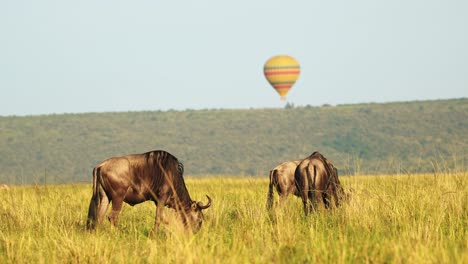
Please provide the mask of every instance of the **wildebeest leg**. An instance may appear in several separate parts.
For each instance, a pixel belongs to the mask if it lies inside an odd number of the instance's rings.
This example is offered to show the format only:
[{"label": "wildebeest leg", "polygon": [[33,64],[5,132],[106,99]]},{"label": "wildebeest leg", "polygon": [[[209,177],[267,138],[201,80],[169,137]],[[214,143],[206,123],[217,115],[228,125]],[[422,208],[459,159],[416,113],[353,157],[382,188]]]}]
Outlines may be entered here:
[{"label": "wildebeest leg", "polygon": [[322,194],[322,198],[321,196],[323,202],[326,209],[329,209],[330,205],[330,203],[329,198],[331,197],[327,192],[323,192]]},{"label": "wildebeest leg", "polygon": [[156,202],[156,208],[155,223],[153,231],[154,235],[155,234],[158,232],[160,224],[161,224],[161,220],[163,219],[164,203],[160,202]]},{"label": "wildebeest leg", "polygon": [[303,202],[303,207],[305,215],[306,216],[308,216],[309,210],[308,206],[309,207],[308,203],[309,203],[307,199],[304,201]]},{"label": "wildebeest leg", "polygon": [[307,216],[309,212],[309,206],[310,200],[309,202],[308,192],[307,190],[303,190],[301,193],[301,198],[303,203],[303,207],[305,215]]},{"label": "wildebeest leg", "polygon": [[123,198],[119,197],[117,197],[112,200],[112,210],[109,216],[109,219],[112,225],[116,226],[118,221],[118,217],[122,207],[123,203]]},{"label": "wildebeest leg", "polygon": [[314,209],[318,209],[320,201],[325,201],[323,200],[323,196],[324,192],[323,194],[320,190],[314,190],[312,197],[313,195],[313,207]]},{"label": "wildebeest leg", "polygon": [[270,181],[268,193],[267,198],[267,209],[271,209],[273,205],[273,196],[274,188],[275,184],[273,176],[274,176],[274,171],[270,171]]},{"label": "wildebeest leg", "polygon": [[300,190],[301,200],[302,198],[304,212],[306,216],[310,213],[308,212],[312,212],[312,201],[313,201],[312,197],[312,193],[309,189],[309,187],[307,183],[305,183],[302,190]]},{"label": "wildebeest leg", "polygon": [[279,199],[280,206],[283,206],[287,197],[287,194],[281,194],[280,197],[280,201]]},{"label": "wildebeest leg", "polygon": [[100,196],[100,200],[99,205],[97,209],[97,218],[98,224],[102,223],[104,217],[106,213],[110,202],[108,197],[105,194]]},{"label": "wildebeest leg", "polygon": [[311,213],[316,209],[317,205],[317,197],[316,199],[317,192],[315,191],[309,191],[308,197],[310,202],[309,205],[309,210]]}]

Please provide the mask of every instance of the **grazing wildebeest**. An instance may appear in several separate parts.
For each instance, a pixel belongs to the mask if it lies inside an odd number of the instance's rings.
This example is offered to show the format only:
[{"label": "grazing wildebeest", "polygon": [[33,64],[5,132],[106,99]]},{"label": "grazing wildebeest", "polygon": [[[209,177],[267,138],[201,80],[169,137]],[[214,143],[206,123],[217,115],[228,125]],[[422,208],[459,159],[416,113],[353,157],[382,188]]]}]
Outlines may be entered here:
[{"label": "grazing wildebeest", "polygon": [[109,216],[109,220],[113,225],[117,224],[118,216],[124,202],[133,205],[147,201],[153,201],[157,207],[153,232],[156,233],[163,218],[163,211],[165,206],[177,210],[186,228],[196,233],[201,228],[203,216],[202,211],[211,205],[211,199],[207,194],[208,202],[205,206],[200,202],[196,202],[191,199],[185,184],[183,176],[184,169],[182,163],[174,156],[162,149],[141,154],[136,154],[106,159],[93,169],[93,194],[89,208],[87,226],[90,230],[94,229],[97,223],[101,223],[111,201],[112,203],[112,210]]},{"label": "grazing wildebeest", "polygon": [[300,162],[295,171],[295,178],[296,186],[301,197],[303,203],[305,215],[312,211],[319,201],[323,201],[325,208],[329,208],[332,195],[336,206],[339,206],[341,200],[345,196],[344,191],[338,178],[338,174],[337,170],[323,155],[318,152],[315,152]]},{"label": "grazing wildebeest", "polygon": [[275,187],[280,199],[280,203],[281,205],[290,193],[296,196],[301,197],[297,190],[294,178],[294,173],[296,168],[300,161],[299,159],[294,161],[289,161],[281,163],[270,171],[270,181],[268,194],[267,201],[267,208],[271,209],[273,205],[273,193]]}]

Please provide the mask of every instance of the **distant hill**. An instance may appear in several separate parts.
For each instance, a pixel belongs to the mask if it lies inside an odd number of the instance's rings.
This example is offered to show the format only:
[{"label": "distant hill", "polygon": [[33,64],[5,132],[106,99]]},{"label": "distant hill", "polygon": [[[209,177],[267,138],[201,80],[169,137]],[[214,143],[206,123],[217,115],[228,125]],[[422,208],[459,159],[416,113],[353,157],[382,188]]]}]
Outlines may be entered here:
[{"label": "distant hill", "polygon": [[317,149],[335,163],[341,174],[390,173],[406,173],[429,172],[436,170],[465,170],[468,145],[468,98],[448,100],[404,102],[377,104],[362,104],[315,107],[294,107],[290,105],[284,109],[212,110],[160,111],[48,115],[19,117],[0,117],[0,181],[13,184],[30,183],[52,183],[91,182],[92,168],[102,160],[109,157],[160,149],[168,150],[184,163],[186,175],[240,175],[267,176],[270,169],[282,161],[303,158]]}]

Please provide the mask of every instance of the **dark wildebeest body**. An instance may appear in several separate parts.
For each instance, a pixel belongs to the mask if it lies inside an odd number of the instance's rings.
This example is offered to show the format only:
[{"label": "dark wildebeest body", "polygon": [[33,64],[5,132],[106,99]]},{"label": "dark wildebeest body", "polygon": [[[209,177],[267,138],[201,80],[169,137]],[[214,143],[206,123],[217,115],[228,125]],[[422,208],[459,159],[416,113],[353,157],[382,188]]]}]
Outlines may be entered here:
[{"label": "dark wildebeest body", "polygon": [[208,204],[204,205],[200,202],[192,201],[190,197],[183,178],[183,165],[172,155],[165,151],[160,150],[158,151],[153,151],[142,154],[137,154],[107,159],[94,168],[93,173],[93,194],[89,208],[87,225],[89,229],[94,229],[96,223],[101,223],[106,212],[110,202],[112,202],[112,210],[109,216],[109,219],[113,225],[117,224],[119,214],[121,210],[123,202],[133,205],[147,201],[154,201],[157,207],[155,219],[154,232],[158,230],[160,224],[163,217],[164,206],[171,208],[176,210],[182,218],[184,224],[195,232],[199,230],[201,226],[203,217],[202,210],[208,208],[211,204],[211,200],[208,195]]},{"label": "dark wildebeest body", "polygon": [[267,208],[271,209],[273,205],[273,193],[275,188],[280,198],[280,204],[284,203],[285,200],[290,193],[296,196],[301,197],[296,187],[294,176],[295,170],[297,166],[300,162],[300,159],[295,161],[290,161],[284,162],[274,168],[270,172],[270,181],[267,202]]},{"label": "dark wildebeest body", "polygon": [[320,200],[324,203],[325,208],[329,208],[331,199],[333,197],[336,206],[340,206],[340,202],[344,197],[344,191],[338,178],[338,173],[336,168],[322,155],[318,152],[315,152],[300,162],[295,171],[295,178],[296,186],[301,197],[303,203],[305,215],[312,211]]}]

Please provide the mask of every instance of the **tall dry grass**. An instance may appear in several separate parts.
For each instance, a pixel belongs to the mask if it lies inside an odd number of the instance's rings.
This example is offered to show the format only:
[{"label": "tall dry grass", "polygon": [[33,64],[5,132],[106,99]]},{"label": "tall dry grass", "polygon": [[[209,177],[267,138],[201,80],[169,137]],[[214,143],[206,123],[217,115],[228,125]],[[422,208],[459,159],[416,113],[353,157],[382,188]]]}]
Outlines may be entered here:
[{"label": "tall dry grass", "polygon": [[[311,216],[304,218],[300,199],[291,196],[284,205],[270,212],[266,211],[267,180],[254,178],[215,178],[187,179],[186,183],[193,199],[202,200],[208,193],[213,199],[212,207],[205,211],[205,220],[201,231],[195,235],[189,235],[180,230],[176,224],[167,225],[154,237],[148,236],[154,224],[155,206],[149,202],[133,207],[124,205],[117,229],[106,222],[93,233],[85,231],[86,218],[91,192],[91,185],[72,185],[12,187],[8,190],[0,190],[0,263],[268,263],[355,263],[468,263],[468,178],[466,173],[444,173],[434,175],[364,176],[342,177],[342,182],[346,189],[353,188],[352,200],[340,208],[329,211],[320,209]],[[170,220],[174,214],[167,212]]]}]

